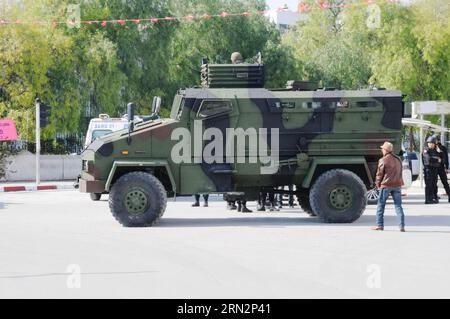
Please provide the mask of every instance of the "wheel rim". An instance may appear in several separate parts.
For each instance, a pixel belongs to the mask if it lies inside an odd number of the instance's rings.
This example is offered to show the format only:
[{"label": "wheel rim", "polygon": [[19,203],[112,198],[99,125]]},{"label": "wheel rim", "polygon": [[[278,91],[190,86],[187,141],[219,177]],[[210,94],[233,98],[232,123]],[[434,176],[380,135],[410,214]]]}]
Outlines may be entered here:
[{"label": "wheel rim", "polygon": [[333,208],[340,210],[342,210],[346,209],[350,207],[352,203],[352,193],[348,187],[341,185],[343,186],[339,186],[332,190],[329,196],[330,204]]},{"label": "wheel rim", "polygon": [[140,214],[144,213],[147,209],[149,204],[148,196],[145,194],[143,190],[139,189],[134,189],[125,194],[125,206],[129,213],[134,214]]},{"label": "wheel rim", "polygon": [[371,201],[377,201],[379,198],[379,193],[378,189],[372,189],[368,191],[367,196],[368,200]]}]

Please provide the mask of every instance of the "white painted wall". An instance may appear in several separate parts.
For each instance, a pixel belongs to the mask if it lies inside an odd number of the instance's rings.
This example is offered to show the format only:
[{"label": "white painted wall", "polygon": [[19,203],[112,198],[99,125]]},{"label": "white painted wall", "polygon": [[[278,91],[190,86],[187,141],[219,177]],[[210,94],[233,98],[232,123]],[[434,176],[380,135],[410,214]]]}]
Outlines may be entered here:
[{"label": "white painted wall", "polygon": [[[52,181],[75,180],[81,171],[81,156],[73,155],[41,155],[41,181]],[[20,181],[31,181],[35,180],[36,169],[35,168],[35,155],[27,151],[24,151],[17,155],[6,159],[7,164],[6,175],[3,181],[11,182]]]}]

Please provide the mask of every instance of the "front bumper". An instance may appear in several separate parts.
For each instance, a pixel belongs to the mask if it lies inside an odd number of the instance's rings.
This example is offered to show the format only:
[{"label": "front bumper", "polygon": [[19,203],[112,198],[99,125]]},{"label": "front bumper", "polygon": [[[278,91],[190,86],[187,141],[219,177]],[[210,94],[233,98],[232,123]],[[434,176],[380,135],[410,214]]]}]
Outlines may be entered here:
[{"label": "front bumper", "polygon": [[97,193],[102,194],[106,192],[105,187],[105,182],[96,180],[92,181],[88,181],[83,179],[79,179],[79,186],[80,192],[87,193]]}]

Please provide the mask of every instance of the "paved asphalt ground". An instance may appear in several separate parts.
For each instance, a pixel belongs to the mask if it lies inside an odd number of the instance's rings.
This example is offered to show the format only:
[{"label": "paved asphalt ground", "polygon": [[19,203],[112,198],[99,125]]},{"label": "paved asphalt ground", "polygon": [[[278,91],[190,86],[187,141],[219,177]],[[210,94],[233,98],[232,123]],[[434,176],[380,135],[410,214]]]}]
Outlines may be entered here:
[{"label": "paved asphalt ground", "polygon": [[430,206],[423,205],[421,195],[408,196],[404,205],[407,216],[407,233],[398,232],[392,206],[388,207],[386,232],[374,232],[369,229],[374,223],[375,206],[369,206],[364,216],[353,225],[327,225],[296,210],[287,209],[279,213],[242,214],[226,212],[224,203],[218,199],[211,202],[210,208],[190,208],[191,198],[182,198],[168,204],[168,209],[162,221],[155,228],[139,229],[123,229],[110,215],[107,201],[92,202],[86,194],[65,190],[21,193],[0,193],[0,297],[75,298],[118,297],[153,298],[338,298],[450,297],[450,205],[446,203]]}]

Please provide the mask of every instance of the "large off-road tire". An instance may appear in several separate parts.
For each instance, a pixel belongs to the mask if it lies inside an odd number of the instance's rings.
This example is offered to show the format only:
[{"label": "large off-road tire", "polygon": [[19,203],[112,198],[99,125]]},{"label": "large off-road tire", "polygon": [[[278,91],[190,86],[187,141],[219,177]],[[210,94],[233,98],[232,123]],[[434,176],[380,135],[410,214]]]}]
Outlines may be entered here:
[{"label": "large off-road tire", "polygon": [[109,198],[109,204],[111,212],[115,219],[121,224],[126,227],[150,227],[163,216],[167,203],[167,193],[162,183],[154,176],[148,173],[142,172],[133,172],[122,176],[116,181],[111,190]]},{"label": "large off-road tire", "polygon": [[310,193],[310,203],[312,209],[323,222],[330,223],[352,223],[360,218],[366,208],[367,202],[367,189],[363,182],[357,175],[350,171],[341,169],[335,169],[323,173],[315,182]]},{"label": "large off-road tire", "polygon": [[309,190],[302,190],[297,192],[297,197],[299,204],[303,211],[307,213],[308,215],[312,217],[316,217],[317,216],[313,211],[310,204],[310,200],[309,198],[310,194]]},{"label": "large off-road tire", "polygon": [[90,193],[90,197],[92,201],[100,201],[102,194],[100,193]]}]

